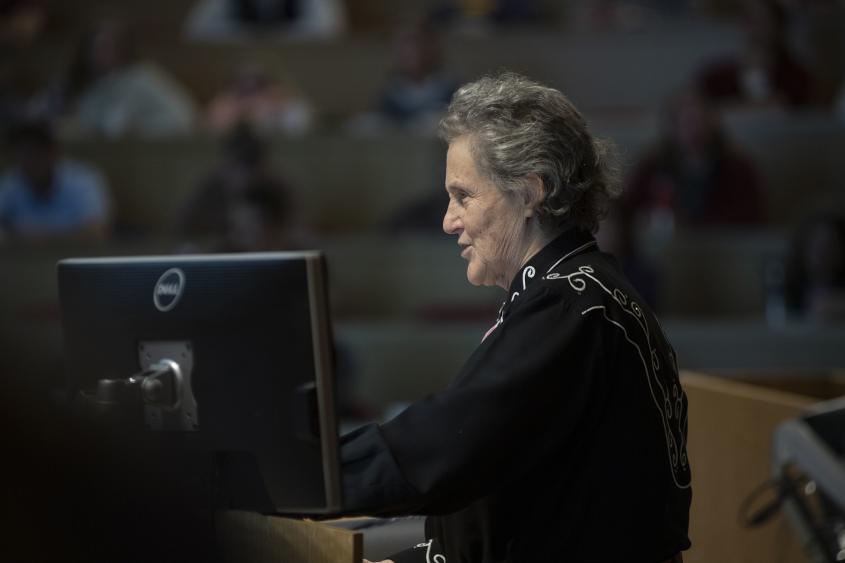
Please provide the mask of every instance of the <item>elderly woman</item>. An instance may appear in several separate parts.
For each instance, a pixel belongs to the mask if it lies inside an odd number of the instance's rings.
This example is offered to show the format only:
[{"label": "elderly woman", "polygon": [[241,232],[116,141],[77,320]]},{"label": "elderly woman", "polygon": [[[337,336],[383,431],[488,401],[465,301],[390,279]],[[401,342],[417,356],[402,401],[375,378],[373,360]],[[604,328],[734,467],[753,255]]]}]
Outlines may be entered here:
[{"label": "elderly woman", "polygon": [[471,284],[500,286],[508,293],[492,327],[449,387],[415,404],[387,424],[366,426],[343,438],[342,451],[346,504],[354,512],[381,514],[428,514],[425,542],[394,557],[394,561],[467,562],[617,561],[651,563],[680,560],[680,552],[691,546],[687,536],[691,476],[686,451],[687,402],[678,380],[675,356],[655,317],[621,274],[613,259],[599,250],[591,233],[618,190],[604,159],[605,150],[588,132],[583,117],[560,92],[511,73],[467,84],[456,92],[440,130],[449,145],[445,186],[450,199],[442,227],[456,238]]}]

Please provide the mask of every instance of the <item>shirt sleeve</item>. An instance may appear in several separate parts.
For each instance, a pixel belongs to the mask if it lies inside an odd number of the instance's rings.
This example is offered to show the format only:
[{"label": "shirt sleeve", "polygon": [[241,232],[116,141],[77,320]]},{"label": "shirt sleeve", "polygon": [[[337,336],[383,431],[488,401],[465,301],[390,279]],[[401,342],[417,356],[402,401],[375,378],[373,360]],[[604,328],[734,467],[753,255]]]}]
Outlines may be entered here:
[{"label": "shirt sleeve", "polygon": [[387,558],[395,563],[428,563],[441,561],[445,561],[445,556],[443,555],[441,547],[436,539],[431,539],[418,544],[413,547],[394,554]]},{"label": "shirt sleeve", "polygon": [[503,323],[482,344],[450,387],[417,403],[387,424],[367,426],[341,440],[346,505],[352,512],[437,514],[456,511],[511,479],[517,479],[563,445],[577,429],[595,387],[600,384],[595,364],[602,344],[595,315],[584,315],[546,287],[524,293]]}]

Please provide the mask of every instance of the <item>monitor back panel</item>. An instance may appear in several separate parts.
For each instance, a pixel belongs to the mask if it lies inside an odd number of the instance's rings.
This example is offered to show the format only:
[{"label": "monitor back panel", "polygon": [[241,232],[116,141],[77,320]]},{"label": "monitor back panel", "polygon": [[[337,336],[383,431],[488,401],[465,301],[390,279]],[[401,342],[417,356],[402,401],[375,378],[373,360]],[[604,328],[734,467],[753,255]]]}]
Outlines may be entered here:
[{"label": "monitor back panel", "polygon": [[255,255],[223,255],[67,260],[59,263],[58,275],[69,383],[73,390],[92,390],[100,379],[127,378],[140,370],[139,348],[154,343],[176,343],[191,350],[191,385],[198,409],[195,429],[179,433],[187,446],[216,455],[228,498],[225,506],[271,512],[333,512],[339,508],[334,400],[328,346],[324,341],[329,332],[322,277],[322,256],[315,253],[272,253]]}]

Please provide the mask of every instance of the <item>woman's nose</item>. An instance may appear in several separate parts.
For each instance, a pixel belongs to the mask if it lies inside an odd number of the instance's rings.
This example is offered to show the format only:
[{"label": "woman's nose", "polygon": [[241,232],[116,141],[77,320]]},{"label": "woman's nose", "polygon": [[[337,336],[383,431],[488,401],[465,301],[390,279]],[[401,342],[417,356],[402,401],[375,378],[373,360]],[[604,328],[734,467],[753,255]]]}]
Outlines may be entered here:
[{"label": "woman's nose", "polygon": [[457,215],[454,212],[452,203],[450,202],[445,213],[442,226],[443,230],[446,234],[458,234],[460,229],[460,222]]}]

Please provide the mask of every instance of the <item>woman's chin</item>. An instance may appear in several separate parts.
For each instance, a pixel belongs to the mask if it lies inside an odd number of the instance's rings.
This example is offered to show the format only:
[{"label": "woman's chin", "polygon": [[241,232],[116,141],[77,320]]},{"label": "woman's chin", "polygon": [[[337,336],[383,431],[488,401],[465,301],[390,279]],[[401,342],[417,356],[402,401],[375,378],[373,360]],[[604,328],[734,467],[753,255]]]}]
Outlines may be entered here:
[{"label": "woman's chin", "polygon": [[483,272],[479,272],[477,268],[474,268],[472,264],[469,264],[467,271],[467,279],[471,285],[476,286],[480,286],[484,285],[484,277]]},{"label": "woman's chin", "polygon": [[470,264],[467,270],[467,278],[470,284],[474,286],[488,286],[497,285],[494,279],[491,279],[486,269],[476,268],[471,264]]}]

